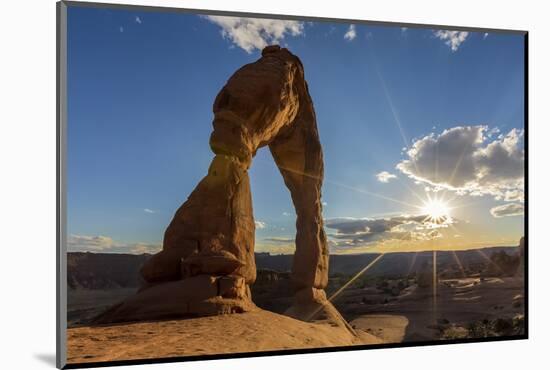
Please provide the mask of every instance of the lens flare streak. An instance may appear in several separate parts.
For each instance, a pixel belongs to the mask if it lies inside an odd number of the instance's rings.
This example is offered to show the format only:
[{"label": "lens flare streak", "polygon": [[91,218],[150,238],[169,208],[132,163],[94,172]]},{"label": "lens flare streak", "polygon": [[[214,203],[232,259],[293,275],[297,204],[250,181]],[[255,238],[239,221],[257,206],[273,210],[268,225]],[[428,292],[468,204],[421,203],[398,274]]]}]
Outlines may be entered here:
[{"label": "lens flare streak", "polygon": [[383,257],[384,253],[383,253],[379,255],[365,267],[361,270],[340,288],[334,293],[330,296],[328,300],[332,302],[334,300],[338,297],[338,295],[350,285],[358,278],[362,275],[374,265]]},{"label": "lens flare streak", "polygon": [[463,277],[466,277],[466,274],[463,266],[458,256],[454,250],[453,249],[452,254],[453,256],[455,261],[459,268]]}]

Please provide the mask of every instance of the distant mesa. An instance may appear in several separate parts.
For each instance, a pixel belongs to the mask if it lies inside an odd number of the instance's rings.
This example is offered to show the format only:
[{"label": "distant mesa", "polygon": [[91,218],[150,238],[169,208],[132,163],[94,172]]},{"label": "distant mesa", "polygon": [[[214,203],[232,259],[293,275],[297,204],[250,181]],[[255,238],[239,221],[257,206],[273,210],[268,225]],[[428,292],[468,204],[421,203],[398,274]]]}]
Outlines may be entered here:
[{"label": "distant mesa", "polygon": [[[135,289],[143,286],[144,280],[139,273],[146,260],[153,257],[149,254],[137,255],[133,254],[70,252],[67,255],[67,263],[68,285],[71,290],[89,291],[90,290]],[[484,269],[489,263],[485,256],[491,256],[503,251],[512,256],[519,256],[519,245],[514,246],[494,247],[461,251],[439,251],[437,256],[438,266],[438,272],[442,278],[459,278],[467,274],[479,273],[479,269]],[[433,258],[431,250],[423,252],[404,252],[386,253],[383,259],[369,270],[368,276],[378,278],[386,276],[407,275],[411,278],[416,277],[421,270],[427,270],[432,273],[431,265]],[[257,272],[257,277],[251,288],[255,303],[259,306],[258,295],[254,292],[259,285],[275,280],[284,275],[284,280],[289,282],[293,256],[285,254],[271,255],[266,252],[256,252],[255,257]],[[329,260],[329,277],[347,276],[360,270],[370,263],[378,254],[367,253],[354,255],[331,254]],[[460,269],[456,262],[455,253],[463,265],[464,274]],[[105,270],[105,266],[112,267]]]},{"label": "distant mesa", "polygon": [[141,274],[146,283],[139,292],[97,318],[96,323],[151,320],[248,312],[258,310],[252,300],[250,286],[256,279],[254,248],[255,227],[248,172],[258,148],[268,146],[291,195],[297,217],[296,251],[293,260],[291,279],[295,296],[294,303],[287,312],[289,316],[305,321],[321,319],[353,331],[327,299],[324,291],[328,282],[328,249],[321,211],[321,188],[323,177],[323,155],[318,133],[314,108],[307,86],[301,61],[287,49],[272,45],[263,49],[261,58],[238,69],[230,78],[218,94],[213,105],[214,118],[210,146],[215,155],[205,176],[177,211],[165,232],[162,251],[150,258],[141,269]]}]

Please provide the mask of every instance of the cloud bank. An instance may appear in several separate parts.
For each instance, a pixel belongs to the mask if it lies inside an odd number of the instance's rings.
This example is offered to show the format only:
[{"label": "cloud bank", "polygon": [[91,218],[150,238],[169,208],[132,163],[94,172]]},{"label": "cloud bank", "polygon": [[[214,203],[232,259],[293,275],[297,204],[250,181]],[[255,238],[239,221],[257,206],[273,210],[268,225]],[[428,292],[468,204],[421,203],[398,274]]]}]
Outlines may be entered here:
[{"label": "cloud bank", "polygon": [[382,243],[390,241],[424,241],[443,237],[439,230],[457,222],[450,218],[443,220],[438,224],[433,224],[427,215],[401,215],[388,218],[337,218],[325,220],[325,227],[336,231],[328,236],[330,244],[334,249],[339,250],[368,246],[377,243]]},{"label": "cloud bank", "polygon": [[303,34],[304,30],[304,26],[303,22],[287,20],[261,19],[219,16],[205,16],[204,18],[221,27],[222,29],[221,33],[223,38],[230,40],[233,44],[250,53],[257,49],[260,50],[269,45],[278,43],[288,35],[293,36],[298,36]]},{"label": "cloud bank", "polygon": [[524,214],[524,205],[519,203],[510,203],[503,205],[494,207],[490,209],[490,213],[496,218],[499,218],[511,216],[519,216]]},{"label": "cloud bank", "polygon": [[96,236],[76,235],[73,234],[68,237],[68,252],[86,252],[109,253],[128,253],[132,254],[153,253],[159,252],[161,248],[161,244],[149,243],[125,243],[117,242],[110,237],[100,235]]},{"label": "cloud bank", "polygon": [[448,129],[439,134],[431,134],[415,141],[406,153],[407,158],[399,163],[396,168],[406,175],[418,182],[426,184],[433,190],[446,189],[454,191],[460,194],[478,195],[492,195],[496,200],[515,201],[523,202],[524,196],[524,163],[523,130],[512,129],[506,135],[500,134],[495,138],[498,130],[489,130],[487,126],[460,126]]},{"label": "cloud bank", "polygon": [[295,239],[294,238],[280,237],[270,237],[262,239],[264,242],[273,243],[291,244],[295,243]]},{"label": "cloud bank", "polygon": [[453,52],[457,51],[463,42],[465,42],[470,33],[462,31],[438,30],[434,31],[435,37],[439,39],[444,41],[446,45],[450,47]]}]

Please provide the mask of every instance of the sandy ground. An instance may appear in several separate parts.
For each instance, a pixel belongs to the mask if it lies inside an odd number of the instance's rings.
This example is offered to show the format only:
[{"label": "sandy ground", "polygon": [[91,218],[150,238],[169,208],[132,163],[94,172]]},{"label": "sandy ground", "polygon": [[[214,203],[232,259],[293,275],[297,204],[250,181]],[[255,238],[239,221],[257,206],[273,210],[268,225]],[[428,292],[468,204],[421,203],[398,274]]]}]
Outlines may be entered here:
[{"label": "sandy ground", "polygon": [[384,327],[402,328],[400,333],[396,330],[384,331],[384,335],[376,335],[376,330],[370,334],[362,330],[363,326],[371,325],[372,321],[357,322],[356,329],[359,337],[354,337],[347,330],[327,324],[302,322],[285,316],[262,310],[253,312],[182,320],[136,323],[105,326],[70,328],[68,332],[68,363],[74,363],[154,358],[211,354],[240,353],[246,352],[325,347],[383,343],[387,340],[394,341],[404,336],[403,318],[398,318],[396,322],[392,322],[392,316],[386,315],[383,322]]},{"label": "sandy ground", "polygon": [[350,324],[354,329],[363,331],[373,335],[381,339],[385,343],[398,343],[402,342],[405,336],[406,329],[409,323],[408,319],[405,316],[378,314],[380,315],[365,315],[353,320]]},{"label": "sandy ground", "polygon": [[[466,325],[471,322],[485,319],[508,318],[524,313],[523,301],[524,289],[524,279],[512,277],[479,279],[475,277],[441,280],[438,286],[435,303],[431,289],[421,289],[413,285],[404,291],[400,296],[391,298],[387,304],[362,304],[360,300],[364,297],[380,301],[380,293],[370,289],[352,289],[345,293],[343,299],[346,303],[336,305],[340,312],[353,323],[365,316],[372,317],[378,315],[402,315],[408,319],[404,337],[401,341],[418,341],[439,339],[436,327],[439,320],[445,319],[454,324],[461,325]],[[374,324],[370,324],[363,322],[361,326],[375,328]]]},{"label": "sandy ground", "polygon": [[435,327],[438,321],[444,319],[456,325],[463,325],[476,320],[510,317],[523,313],[523,279],[515,278],[464,278],[443,280],[439,283],[435,303],[431,289],[422,289],[412,286],[403,291],[398,297],[393,297],[386,303],[363,304],[361,300],[365,297],[379,303],[385,297],[372,288],[362,289],[351,289],[344,294],[338,308],[350,321],[351,326],[357,331],[359,337],[354,337],[347,330],[327,324],[304,322],[264,310],[240,314],[171,321],[147,322],[95,327],[85,326],[68,329],[68,363],[74,363],[174,357],[209,354],[240,353],[289,349],[316,348],[365,344],[394,343],[438,339],[438,333]]}]

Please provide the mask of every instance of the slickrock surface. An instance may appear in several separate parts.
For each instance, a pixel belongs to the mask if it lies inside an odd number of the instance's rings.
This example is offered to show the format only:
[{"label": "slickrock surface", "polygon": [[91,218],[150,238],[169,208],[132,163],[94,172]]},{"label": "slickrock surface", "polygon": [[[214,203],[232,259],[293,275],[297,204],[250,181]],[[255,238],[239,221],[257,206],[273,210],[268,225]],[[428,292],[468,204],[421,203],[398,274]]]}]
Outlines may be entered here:
[{"label": "slickrock surface", "polygon": [[308,323],[263,310],[256,310],[248,313],[215,316],[181,320],[133,323],[102,326],[73,328],[68,330],[68,363],[74,363],[172,357],[197,355],[239,353],[292,349],[315,348],[364,344],[376,344],[383,343],[384,339],[357,329],[357,336],[352,335],[347,329],[325,323]]}]

